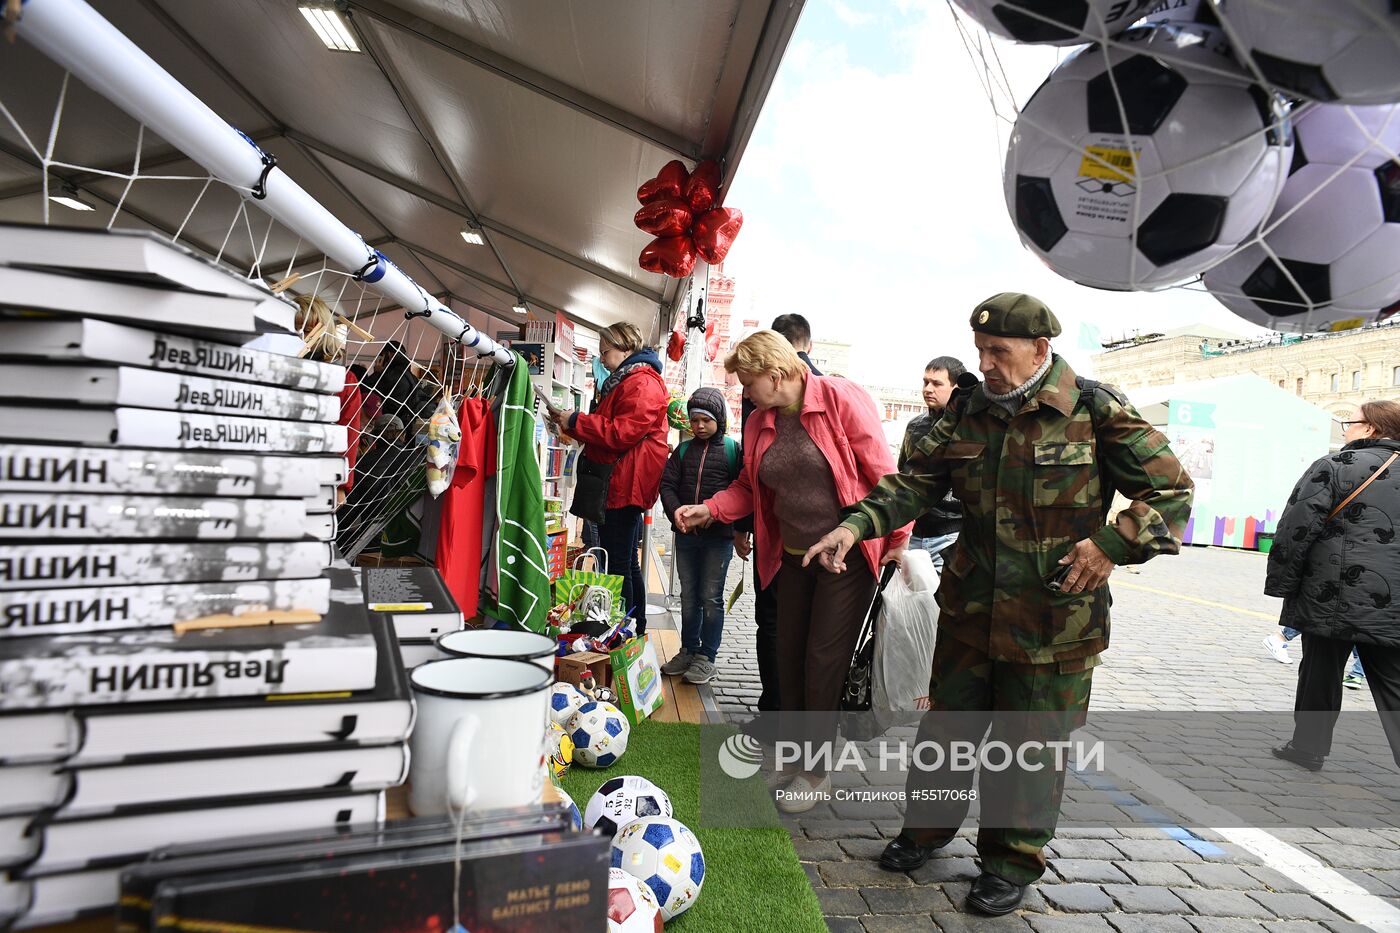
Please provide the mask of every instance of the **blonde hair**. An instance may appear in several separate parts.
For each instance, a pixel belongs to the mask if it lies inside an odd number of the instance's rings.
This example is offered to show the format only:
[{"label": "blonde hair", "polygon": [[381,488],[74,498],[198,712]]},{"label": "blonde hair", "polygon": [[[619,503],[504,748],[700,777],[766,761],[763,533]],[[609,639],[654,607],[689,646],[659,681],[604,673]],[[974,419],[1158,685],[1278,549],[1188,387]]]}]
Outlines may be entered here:
[{"label": "blonde hair", "polygon": [[789,379],[807,372],[807,368],[787,339],[774,330],[760,330],[739,342],[725,359],[726,372],[753,375],[776,372]]},{"label": "blonde hair", "polygon": [[610,346],[629,354],[634,353],[642,349],[644,345],[644,340],[640,331],[635,325],[625,322],[620,322],[604,328],[599,332],[600,345],[605,348]]},{"label": "blonde hair", "polygon": [[344,351],[344,342],[339,332],[332,309],[322,298],[312,295],[299,295],[294,299],[300,310],[297,315],[297,327],[308,348],[308,355],[315,359],[330,362],[337,361]]}]

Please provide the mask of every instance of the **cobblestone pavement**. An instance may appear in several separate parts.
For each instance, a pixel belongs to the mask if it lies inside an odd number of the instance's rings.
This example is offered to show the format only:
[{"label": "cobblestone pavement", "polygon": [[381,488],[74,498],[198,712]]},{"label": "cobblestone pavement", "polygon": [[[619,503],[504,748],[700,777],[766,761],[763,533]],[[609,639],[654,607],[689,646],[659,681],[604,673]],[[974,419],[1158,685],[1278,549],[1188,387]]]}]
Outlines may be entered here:
[{"label": "cobblestone pavement", "polygon": [[[1114,829],[1064,828],[1047,850],[1051,867],[1014,915],[993,919],[962,913],[962,902],[977,870],[971,825],[924,867],[912,873],[883,872],[874,861],[888,837],[898,831],[897,810],[850,811],[846,819],[799,819],[792,829],[795,845],[834,932],[1003,930],[1069,933],[1159,931],[1202,933],[1269,930],[1285,933],[1387,929],[1385,911],[1400,911],[1400,829],[1273,829],[1241,842],[1238,831],[1194,828],[1188,831],[1148,827]],[[1114,571],[1113,641],[1094,677],[1092,710],[1291,711],[1297,666],[1279,664],[1265,653],[1259,640],[1277,629],[1278,600],[1261,595],[1266,559],[1259,554],[1212,548],[1187,548],[1179,557],[1157,559],[1134,572]],[[746,591],[728,618],[713,698],[721,711],[749,713],[760,691],[754,655],[751,565],[734,560],[729,588],[744,574]],[[1238,766],[1255,768],[1258,788],[1284,795],[1301,770],[1274,760],[1241,759]],[[1364,902],[1383,916],[1374,928],[1351,922],[1338,905],[1357,903],[1337,896],[1348,880],[1376,897]],[[1369,691],[1346,691],[1345,710],[1374,710]],[[1400,776],[1381,767],[1382,781],[1400,785]],[[1296,641],[1290,650],[1296,661],[1302,650]]]}]

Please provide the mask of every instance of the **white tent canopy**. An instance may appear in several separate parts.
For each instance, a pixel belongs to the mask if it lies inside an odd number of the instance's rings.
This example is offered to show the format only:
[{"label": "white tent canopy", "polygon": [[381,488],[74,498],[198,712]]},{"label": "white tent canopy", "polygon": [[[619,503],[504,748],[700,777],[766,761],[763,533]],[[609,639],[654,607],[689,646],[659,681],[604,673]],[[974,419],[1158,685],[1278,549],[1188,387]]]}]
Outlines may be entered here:
[{"label": "white tent canopy", "polygon": [[[351,0],[343,5],[361,53],[327,50],[291,0],[94,0],[93,7],[211,108],[278,158],[279,166],[326,207],[456,312],[487,334],[524,319],[511,309],[522,299],[537,317],[561,312],[591,328],[628,320],[655,338],[669,323],[682,283],[640,270],[636,257],[649,237],[632,225],[636,189],[669,159],[720,158],[732,178],[801,9],[801,0],[622,0],[601,4],[572,0]],[[53,157],[60,162],[130,172],[138,149],[138,125],[96,93],[73,82],[65,102]],[[0,52],[0,98],[33,140],[47,140],[62,82],[61,69],[22,41]],[[43,206],[38,165],[11,126],[0,121],[0,220],[42,222]],[[118,225],[175,232],[200,190],[197,182],[140,181],[128,192]],[[53,168],[50,184],[73,183],[100,210],[84,214],[53,206],[52,223],[104,226],[127,183],[72,169]],[[214,255],[225,240],[239,195],[216,185],[186,226],[181,241]],[[286,230],[273,228],[264,253],[264,277],[279,278],[295,254],[299,272],[317,268],[322,258]],[[142,174],[203,175],[203,171],[147,130],[140,148]],[[250,268],[268,224],[254,212],[253,232],[229,237],[224,256],[235,265]],[[468,246],[459,234],[468,225],[480,227],[486,243]]]}]

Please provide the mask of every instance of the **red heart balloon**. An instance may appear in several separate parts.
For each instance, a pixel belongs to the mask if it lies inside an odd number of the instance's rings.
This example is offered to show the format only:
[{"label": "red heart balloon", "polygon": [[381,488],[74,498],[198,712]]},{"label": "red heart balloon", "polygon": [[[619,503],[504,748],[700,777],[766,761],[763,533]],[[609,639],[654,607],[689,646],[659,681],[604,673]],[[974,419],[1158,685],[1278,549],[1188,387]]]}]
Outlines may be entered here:
[{"label": "red heart balloon", "polygon": [[696,247],[691,237],[686,236],[655,238],[643,249],[639,257],[639,266],[645,270],[679,278],[689,275],[693,269],[696,261]]},{"label": "red heart balloon", "polygon": [[634,215],[634,222],[637,227],[654,236],[662,237],[677,236],[685,233],[691,227],[695,215],[683,199],[666,197],[657,199],[643,205]]},{"label": "red heart balloon", "polygon": [[697,215],[713,208],[717,200],[721,177],[720,167],[717,161],[711,159],[700,162],[685,184],[683,194],[684,199],[688,202],[693,212]]},{"label": "red heart balloon", "polygon": [[678,160],[672,160],[662,167],[656,176],[639,187],[637,194],[638,199],[643,205],[659,198],[680,198],[688,178],[688,173],[683,163]]},{"label": "red heart balloon", "polygon": [[679,362],[682,358],[684,354],[686,339],[684,334],[679,331],[673,331],[670,335],[668,341],[667,354],[668,358],[675,362]]},{"label": "red heart balloon", "polygon": [[694,239],[696,253],[707,263],[716,264],[722,262],[729,251],[743,224],[743,216],[740,210],[732,208],[717,208],[703,214],[697,219],[691,232]]}]

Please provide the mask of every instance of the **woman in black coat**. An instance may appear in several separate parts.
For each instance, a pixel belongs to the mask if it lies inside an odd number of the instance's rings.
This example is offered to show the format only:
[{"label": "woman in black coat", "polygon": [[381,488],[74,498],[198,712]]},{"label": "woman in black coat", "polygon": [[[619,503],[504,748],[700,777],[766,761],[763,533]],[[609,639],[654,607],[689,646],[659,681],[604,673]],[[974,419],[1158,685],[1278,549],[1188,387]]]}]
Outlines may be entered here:
[{"label": "woman in black coat", "polygon": [[1313,462],[1297,484],[1278,523],[1268,565],[1265,593],[1285,599],[1280,624],[1302,631],[1304,653],[1299,672],[1293,740],[1274,750],[1275,756],[1318,771],[1331,749],[1332,731],[1341,708],[1343,670],[1354,644],[1358,651],[1395,760],[1400,765],[1400,542],[1395,541],[1400,525],[1400,402],[1374,401],[1363,404],[1355,418],[1343,422],[1346,443],[1340,452]]}]

